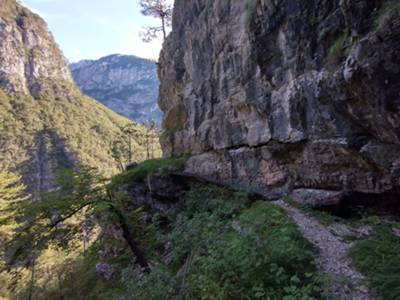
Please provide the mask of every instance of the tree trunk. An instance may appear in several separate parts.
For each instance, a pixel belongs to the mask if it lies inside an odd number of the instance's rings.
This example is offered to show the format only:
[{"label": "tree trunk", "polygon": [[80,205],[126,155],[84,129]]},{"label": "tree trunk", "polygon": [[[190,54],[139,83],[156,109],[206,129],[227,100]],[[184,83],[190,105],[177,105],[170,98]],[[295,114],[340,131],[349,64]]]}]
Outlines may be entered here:
[{"label": "tree trunk", "polygon": [[31,276],[29,289],[28,300],[32,300],[33,298],[35,282],[36,261],[36,242],[34,242],[34,245],[32,251],[32,256],[33,254],[31,265]]},{"label": "tree trunk", "polygon": [[162,26],[163,36],[163,40],[167,39],[166,38],[166,29],[165,22],[165,18],[164,16],[160,19],[162,19]]},{"label": "tree trunk", "polygon": [[[133,234],[129,228],[125,219],[125,218],[122,213],[118,209],[113,206],[110,205],[110,210],[117,216],[119,224],[121,227],[123,234],[124,239],[125,239],[132,252],[136,257],[137,259],[137,263],[143,268],[145,272],[149,272],[150,268],[146,258],[144,254],[139,247],[138,247]],[[112,202],[112,197],[111,193],[107,190],[108,196],[108,197]]]},{"label": "tree trunk", "polygon": [[150,157],[150,135],[149,137],[150,133],[149,129],[146,125],[145,143],[146,147],[146,159],[148,160]]},{"label": "tree trunk", "polygon": [[149,265],[148,263],[143,252],[138,247],[133,235],[128,226],[122,214],[118,211],[117,210],[117,214],[121,228],[123,232],[123,236],[127,242],[131,250],[136,257],[138,263],[147,273],[150,269]]},{"label": "tree trunk", "polygon": [[132,145],[131,136],[129,132],[129,150],[128,159],[128,163],[129,165],[132,161]]}]

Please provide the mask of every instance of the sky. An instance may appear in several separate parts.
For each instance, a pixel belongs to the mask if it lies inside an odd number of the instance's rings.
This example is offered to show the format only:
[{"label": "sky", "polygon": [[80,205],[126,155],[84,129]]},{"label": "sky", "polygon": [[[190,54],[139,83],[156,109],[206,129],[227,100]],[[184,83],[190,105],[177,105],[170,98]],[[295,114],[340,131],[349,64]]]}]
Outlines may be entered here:
[{"label": "sky", "polygon": [[141,15],[140,11],[139,0],[20,0],[22,4],[41,16],[48,24],[49,28],[67,59],[71,62],[76,62],[83,59],[95,59],[112,54],[132,54],[144,58],[157,59],[161,48],[161,40],[154,41],[150,43],[144,43],[139,36],[139,32],[143,26],[159,26],[159,20]]}]

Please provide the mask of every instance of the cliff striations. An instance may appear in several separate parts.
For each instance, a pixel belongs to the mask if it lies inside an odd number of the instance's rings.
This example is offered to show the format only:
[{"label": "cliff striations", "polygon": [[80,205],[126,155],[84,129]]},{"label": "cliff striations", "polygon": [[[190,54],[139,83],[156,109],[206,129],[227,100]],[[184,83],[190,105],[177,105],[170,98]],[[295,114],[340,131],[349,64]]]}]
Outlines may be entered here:
[{"label": "cliff striations", "polygon": [[399,192],[400,183],[400,6],[398,1],[370,0],[308,0],[304,1],[248,0],[244,1],[210,0],[185,1],[176,0],[172,32],[166,41],[160,57],[159,75],[161,80],[159,104],[165,114],[163,126],[167,129],[162,141],[166,157],[188,153],[193,154],[186,166],[186,171],[262,191],[273,198],[294,190],[309,193],[341,191],[368,194]]}]

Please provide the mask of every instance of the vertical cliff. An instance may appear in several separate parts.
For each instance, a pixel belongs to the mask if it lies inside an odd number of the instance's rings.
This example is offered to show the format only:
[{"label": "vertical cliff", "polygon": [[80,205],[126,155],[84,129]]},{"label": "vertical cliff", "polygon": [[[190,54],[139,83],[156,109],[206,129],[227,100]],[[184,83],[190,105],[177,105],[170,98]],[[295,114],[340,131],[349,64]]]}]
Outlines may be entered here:
[{"label": "vertical cliff", "polygon": [[260,190],[274,197],[295,189],[354,191],[365,193],[397,192],[400,186],[400,83],[398,79],[400,70],[400,6],[398,1],[370,0],[308,0],[304,1],[248,0],[244,1],[218,0],[200,0],[194,1],[176,0],[172,32],[166,41],[161,55],[159,73],[161,81],[159,104],[165,114],[164,123],[166,130],[162,143],[166,157],[190,152],[192,156],[187,165],[187,171]]},{"label": "vertical cliff", "polygon": [[15,0],[1,0],[0,13],[0,56],[1,60],[0,67],[0,86],[8,92],[19,92],[36,96],[38,92],[49,86],[51,81],[66,82],[72,83],[72,80],[67,63],[58,48],[50,32],[48,31],[46,23],[37,15],[31,12],[27,9],[15,3]]}]

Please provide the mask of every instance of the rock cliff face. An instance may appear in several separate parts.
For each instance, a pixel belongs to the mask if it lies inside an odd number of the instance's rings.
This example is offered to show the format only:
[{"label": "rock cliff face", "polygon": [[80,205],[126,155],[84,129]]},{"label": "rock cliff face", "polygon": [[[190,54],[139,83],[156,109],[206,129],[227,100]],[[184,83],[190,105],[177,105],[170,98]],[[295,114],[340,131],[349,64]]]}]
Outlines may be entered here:
[{"label": "rock cliff face", "polygon": [[157,104],[159,82],[157,76],[156,66],[155,62],[133,56],[123,55],[112,55],[96,60],[86,60],[76,63],[70,65],[73,76],[77,84],[81,89],[83,93],[99,101],[114,111],[140,123],[148,122],[152,120],[159,124],[161,121],[161,112]]},{"label": "rock cliff face", "polygon": [[166,41],[160,59],[159,76],[161,80],[159,103],[165,114],[163,125],[167,129],[162,141],[166,157],[191,152],[192,158],[187,162],[186,171],[203,175],[229,183],[259,190],[274,198],[293,190],[320,190],[368,193],[399,192],[400,184],[400,6],[399,1],[369,0],[309,0],[303,1],[277,0],[200,0],[194,1],[176,0],[172,32]]},{"label": "rock cliff face", "polygon": [[52,84],[48,81],[52,80],[72,83],[72,78],[67,64],[56,44],[44,21],[37,15],[32,13],[23,7],[15,4],[15,0],[0,0],[0,86],[8,92],[19,92],[36,96],[38,92]]}]

